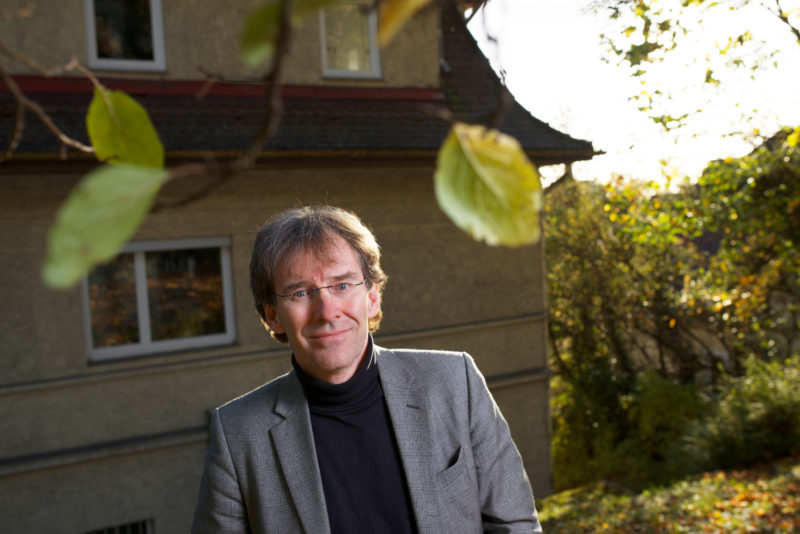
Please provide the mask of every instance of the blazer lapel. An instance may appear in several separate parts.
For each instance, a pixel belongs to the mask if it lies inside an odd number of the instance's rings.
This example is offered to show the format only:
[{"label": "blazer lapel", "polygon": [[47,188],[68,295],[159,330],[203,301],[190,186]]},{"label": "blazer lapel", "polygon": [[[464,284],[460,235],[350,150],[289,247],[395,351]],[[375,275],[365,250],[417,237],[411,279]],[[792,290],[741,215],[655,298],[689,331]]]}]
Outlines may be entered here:
[{"label": "blazer lapel", "polygon": [[275,412],[284,417],[284,421],[274,426],[270,431],[284,476],[304,529],[308,534],[326,533],[330,531],[320,473],[318,466],[307,402],[302,391],[302,387],[293,370],[278,397],[275,407]]},{"label": "blazer lapel", "polygon": [[384,394],[398,446],[420,534],[438,532],[437,516],[438,512],[431,453],[431,440],[428,409],[428,405],[423,394],[415,389],[415,379],[401,359],[389,350],[376,346],[378,367]]}]

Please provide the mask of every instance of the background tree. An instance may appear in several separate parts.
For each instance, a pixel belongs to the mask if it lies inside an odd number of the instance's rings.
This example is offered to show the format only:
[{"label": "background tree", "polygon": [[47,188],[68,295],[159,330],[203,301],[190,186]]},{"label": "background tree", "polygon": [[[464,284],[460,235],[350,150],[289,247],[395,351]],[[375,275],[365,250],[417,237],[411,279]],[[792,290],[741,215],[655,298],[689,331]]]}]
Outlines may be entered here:
[{"label": "background tree", "polygon": [[641,90],[631,96],[641,110],[667,130],[699,123],[722,100],[729,102],[722,111],[729,120],[730,133],[748,135],[751,130],[774,131],[774,118],[760,116],[758,93],[751,83],[730,101],[732,88],[740,82],[754,82],[766,77],[772,69],[796,67],[800,44],[800,4],[792,0],[596,0],[591,7],[610,22],[601,37],[608,50],[609,60],[628,67],[632,76],[641,79]]},{"label": "background tree", "polygon": [[[553,382],[554,466],[556,489],[607,478],[635,489],[662,482],[699,466],[714,468],[723,458],[728,466],[771,458],[794,451],[782,437],[800,433],[800,395],[784,384],[782,361],[800,353],[800,255],[797,251],[800,205],[799,129],[782,131],[746,157],[712,163],[697,184],[685,184],[678,193],[669,193],[669,186],[621,181],[605,186],[566,179],[547,189],[545,219],[551,353],[556,378]],[[797,362],[788,365],[786,376],[793,376]],[[754,358],[775,364],[753,363]]]}]

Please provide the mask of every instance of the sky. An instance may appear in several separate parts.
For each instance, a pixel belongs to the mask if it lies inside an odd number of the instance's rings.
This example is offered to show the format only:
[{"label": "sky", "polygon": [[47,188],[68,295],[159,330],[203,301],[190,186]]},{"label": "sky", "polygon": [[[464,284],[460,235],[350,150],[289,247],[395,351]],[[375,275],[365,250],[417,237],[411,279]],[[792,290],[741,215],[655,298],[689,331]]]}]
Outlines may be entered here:
[{"label": "sky", "polygon": [[[573,172],[577,179],[594,179],[604,182],[619,174],[645,180],[663,180],[664,173],[673,175],[676,182],[685,176],[697,178],[709,160],[746,155],[754,145],[723,134],[744,130],[746,126],[739,118],[737,102],[745,104],[747,110],[757,109],[756,120],[745,131],[757,127],[762,134],[770,135],[780,126],[800,126],[800,47],[793,40],[790,32],[772,17],[762,16],[763,8],[747,12],[715,13],[712,20],[706,19],[684,52],[661,66],[664,88],[671,88],[687,109],[703,109],[702,118],[680,133],[666,134],[628,99],[642,88],[639,81],[631,77],[627,68],[601,61],[603,47],[598,36],[609,23],[607,18],[587,10],[588,0],[491,0],[484,11],[472,18],[470,29],[496,70],[504,70],[507,85],[518,101],[539,119],[577,138],[591,141],[594,147],[607,154],[574,164]],[[704,75],[706,66],[697,62],[699,50],[713,49],[714,42],[724,42],[737,26],[766,38],[783,50],[777,69],[760,70],[754,83],[743,78],[723,85],[724,91],[710,96],[702,90],[682,90],[689,80]],[[542,174],[545,182],[564,171],[544,168]],[[798,10],[800,18],[800,0],[782,0]]]}]

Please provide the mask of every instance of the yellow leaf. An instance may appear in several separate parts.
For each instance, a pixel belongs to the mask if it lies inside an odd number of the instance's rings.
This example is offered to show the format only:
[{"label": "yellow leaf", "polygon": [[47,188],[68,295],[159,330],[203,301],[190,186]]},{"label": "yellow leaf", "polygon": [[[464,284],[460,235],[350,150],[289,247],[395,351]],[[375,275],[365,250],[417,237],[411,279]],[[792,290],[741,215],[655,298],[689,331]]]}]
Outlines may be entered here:
[{"label": "yellow leaf", "polygon": [[542,206],[542,193],[538,172],[528,159],[518,142],[512,137],[495,130],[487,130],[480,126],[455,123],[448,137],[440,150],[434,177],[436,198],[441,208],[457,225],[475,238],[493,245],[519,246],[536,242],[540,236],[540,223],[539,216]]},{"label": "yellow leaf", "polygon": [[792,133],[788,135],[787,140],[787,144],[791,147],[795,147],[800,141],[800,127],[797,127]]},{"label": "yellow leaf", "polygon": [[381,46],[385,46],[394,36],[401,27],[418,11],[428,4],[432,0],[381,0],[379,7],[379,20],[378,41]]}]

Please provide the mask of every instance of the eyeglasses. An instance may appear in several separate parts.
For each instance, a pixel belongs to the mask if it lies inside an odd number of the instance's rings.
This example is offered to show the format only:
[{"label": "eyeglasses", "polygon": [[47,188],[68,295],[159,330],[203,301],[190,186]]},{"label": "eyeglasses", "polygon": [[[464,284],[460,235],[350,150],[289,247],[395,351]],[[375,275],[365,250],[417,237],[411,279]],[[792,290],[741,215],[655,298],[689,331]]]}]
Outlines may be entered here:
[{"label": "eyeglasses", "polygon": [[332,285],[320,287],[313,287],[301,288],[289,294],[279,294],[275,293],[276,296],[287,299],[293,303],[305,303],[310,302],[313,298],[320,290],[327,289],[331,295],[339,299],[343,299],[353,294],[354,288],[365,284],[366,280],[357,283],[349,282],[339,282]]}]

